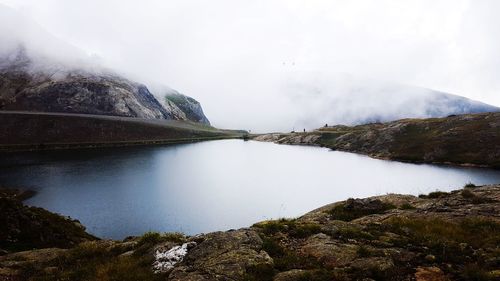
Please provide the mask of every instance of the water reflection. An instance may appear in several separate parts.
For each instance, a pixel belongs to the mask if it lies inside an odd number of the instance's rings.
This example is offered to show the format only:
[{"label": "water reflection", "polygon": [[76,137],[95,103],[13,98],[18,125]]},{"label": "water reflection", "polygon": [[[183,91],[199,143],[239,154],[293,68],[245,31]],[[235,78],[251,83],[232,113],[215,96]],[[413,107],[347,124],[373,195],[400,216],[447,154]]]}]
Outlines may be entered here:
[{"label": "water reflection", "polygon": [[33,188],[40,192],[27,202],[79,219],[93,233],[101,237],[116,238],[140,234],[148,230],[165,231],[181,231],[189,234],[242,227],[263,219],[297,216],[325,204],[351,197],[363,197],[394,192],[414,194],[425,193],[436,190],[451,190],[472,181],[477,184],[500,183],[500,172],[486,169],[443,167],[431,165],[418,165],[378,160],[350,153],[336,152],[321,148],[279,145],[249,141],[230,140],[170,146],[142,147],[15,154],[3,157],[0,161],[0,185]]}]

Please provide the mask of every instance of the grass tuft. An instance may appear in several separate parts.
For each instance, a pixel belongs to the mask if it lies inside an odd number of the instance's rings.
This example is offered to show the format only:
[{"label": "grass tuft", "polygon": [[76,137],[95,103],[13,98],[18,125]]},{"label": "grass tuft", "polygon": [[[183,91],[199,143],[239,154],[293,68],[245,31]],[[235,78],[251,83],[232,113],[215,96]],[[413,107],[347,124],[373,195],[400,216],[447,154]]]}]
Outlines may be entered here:
[{"label": "grass tuft", "polygon": [[463,188],[473,188],[477,187],[474,183],[470,182],[469,182],[463,186],[465,187]]},{"label": "grass tuft", "polygon": [[295,238],[305,238],[310,236],[321,232],[321,226],[315,223],[300,223],[293,219],[280,219],[278,220],[266,221],[259,223],[253,225],[260,229],[263,233],[267,235],[271,235],[275,234],[279,232],[286,233]]},{"label": "grass tuft", "polygon": [[167,233],[149,232],[147,232],[141,236],[138,242],[138,246],[147,245],[152,245],[161,243],[166,242],[171,242],[180,243],[185,242],[186,238],[184,234],[175,232]]},{"label": "grass tuft", "polygon": [[495,280],[493,276],[488,271],[476,264],[469,264],[465,266],[461,272],[461,275],[464,280],[473,281],[491,281]]},{"label": "grass tuft", "polygon": [[416,207],[408,203],[406,203],[402,204],[399,208],[399,209],[404,210],[411,210],[416,209]]},{"label": "grass tuft", "polygon": [[373,200],[366,203],[359,203],[354,199],[348,199],[345,203],[339,204],[334,207],[330,210],[328,212],[333,220],[351,221],[355,219],[369,215],[376,214],[380,214],[392,209],[396,209],[396,206],[392,204],[383,202],[379,200]]}]

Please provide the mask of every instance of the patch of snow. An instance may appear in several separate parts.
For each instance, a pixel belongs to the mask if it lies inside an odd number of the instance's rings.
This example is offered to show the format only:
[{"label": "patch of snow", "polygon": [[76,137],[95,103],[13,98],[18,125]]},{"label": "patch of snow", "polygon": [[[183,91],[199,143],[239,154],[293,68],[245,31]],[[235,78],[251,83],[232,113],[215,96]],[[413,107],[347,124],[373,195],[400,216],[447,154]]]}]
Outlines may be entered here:
[{"label": "patch of snow", "polygon": [[182,261],[184,257],[188,252],[188,250],[195,246],[197,244],[194,242],[183,243],[181,246],[176,246],[166,251],[158,250],[155,251],[155,260],[153,264],[153,269],[154,273],[163,273],[173,269],[174,265]]}]

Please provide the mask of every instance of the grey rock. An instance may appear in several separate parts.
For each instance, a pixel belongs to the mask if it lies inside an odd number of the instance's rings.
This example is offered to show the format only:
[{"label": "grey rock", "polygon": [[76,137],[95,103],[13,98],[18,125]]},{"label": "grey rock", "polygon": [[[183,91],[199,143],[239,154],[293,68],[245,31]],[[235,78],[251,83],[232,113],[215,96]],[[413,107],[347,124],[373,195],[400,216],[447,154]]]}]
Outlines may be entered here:
[{"label": "grey rock", "polygon": [[205,124],[210,125],[210,122],[204,114],[202,107],[198,101],[190,97],[184,95],[174,90],[165,95],[165,103],[174,105],[178,107],[181,111],[185,113],[185,117],[189,120],[196,122]]},{"label": "grey rock", "polygon": [[262,240],[255,231],[247,229],[241,229],[236,231],[218,232],[210,233],[205,236],[203,242],[188,252],[182,263],[174,269],[169,276],[169,280],[243,280],[248,270],[260,266],[267,266],[272,267],[273,261],[266,252],[262,251]]}]

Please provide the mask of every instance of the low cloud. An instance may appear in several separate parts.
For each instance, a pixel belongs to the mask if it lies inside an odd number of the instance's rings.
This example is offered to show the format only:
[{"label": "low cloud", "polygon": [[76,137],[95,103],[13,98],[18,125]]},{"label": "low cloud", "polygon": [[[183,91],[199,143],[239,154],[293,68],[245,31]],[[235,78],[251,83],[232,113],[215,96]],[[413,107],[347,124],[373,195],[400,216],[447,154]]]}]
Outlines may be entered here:
[{"label": "low cloud", "polygon": [[[158,0],[128,1],[0,0],[5,5],[15,8],[22,17],[5,14],[5,7],[0,7],[0,35],[2,39],[1,53],[8,53],[9,41],[20,36],[30,53],[44,58],[47,53],[67,65],[83,67],[106,67],[146,84],[165,85],[198,99],[214,126],[249,129],[260,131],[289,130],[295,127],[312,127],[322,123],[352,123],[368,114],[390,108],[392,112],[417,116],[425,111],[414,99],[415,95],[426,95],[427,88],[461,95],[500,106],[500,83],[497,78],[500,73],[500,39],[494,35],[500,33],[500,21],[494,12],[500,10],[500,2],[491,0],[404,1],[345,1],[265,0],[245,1],[223,0],[206,1],[182,0],[162,1]],[[342,80],[343,73],[348,73],[348,79]]]}]

